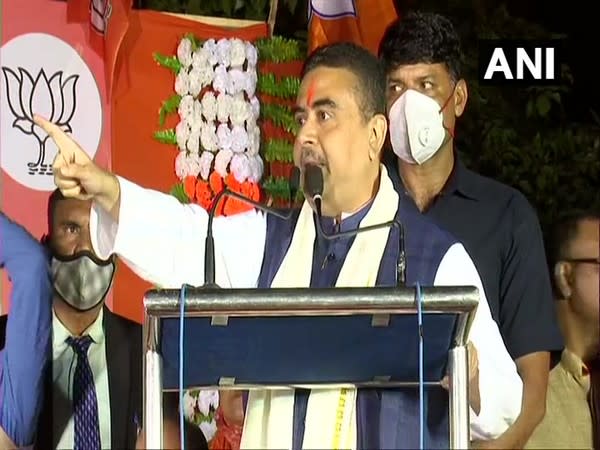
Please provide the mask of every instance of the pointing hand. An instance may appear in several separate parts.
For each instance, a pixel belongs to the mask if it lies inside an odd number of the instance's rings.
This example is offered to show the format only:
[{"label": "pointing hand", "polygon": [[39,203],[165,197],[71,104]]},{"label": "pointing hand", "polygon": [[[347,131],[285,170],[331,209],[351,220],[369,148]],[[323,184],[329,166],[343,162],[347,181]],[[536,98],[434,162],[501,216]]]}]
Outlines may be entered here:
[{"label": "pointing hand", "polygon": [[34,115],[34,122],[43,129],[56,144],[58,151],[53,163],[54,182],[65,197],[83,200],[93,199],[109,212],[115,212],[118,217],[118,212],[112,209],[119,204],[120,196],[119,182],[115,176],[96,165],[84,150],[68,135],[58,126],[38,115]]}]

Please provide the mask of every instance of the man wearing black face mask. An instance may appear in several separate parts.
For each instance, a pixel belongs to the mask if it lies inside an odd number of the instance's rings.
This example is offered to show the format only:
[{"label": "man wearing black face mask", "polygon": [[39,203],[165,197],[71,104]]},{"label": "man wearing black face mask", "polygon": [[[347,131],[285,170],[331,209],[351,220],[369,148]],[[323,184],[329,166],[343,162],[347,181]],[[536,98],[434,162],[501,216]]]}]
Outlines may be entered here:
[{"label": "man wearing black face mask", "polygon": [[110,289],[115,271],[115,261],[112,257],[107,260],[99,259],[92,249],[88,224],[91,202],[65,198],[56,190],[50,197],[48,207],[49,234],[44,240],[51,257],[50,268],[54,290],[53,313],[53,349],[51,398],[46,394],[46,402],[38,435],[38,448],[53,448],[83,450],[99,450],[103,448],[134,448],[141,411],[141,326],[114,314],[105,307],[104,301]]}]

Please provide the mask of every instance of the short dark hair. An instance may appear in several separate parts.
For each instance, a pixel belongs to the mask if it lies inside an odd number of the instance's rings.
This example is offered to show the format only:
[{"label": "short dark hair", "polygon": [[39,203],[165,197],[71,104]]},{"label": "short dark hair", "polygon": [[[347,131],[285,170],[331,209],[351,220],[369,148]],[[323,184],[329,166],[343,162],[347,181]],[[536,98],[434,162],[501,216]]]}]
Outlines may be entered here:
[{"label": "short dark hair", "polygon": [[355,87],[358,103],[364,119],[368,120],[377,114],[386,114],[386,86],[385,73],[378,58],[366,49],[350,42],[344,42],[319,47],[311,53],[305,62],[302,71],[302,78],[315,69],[321,67],[346,69],[355,75],[357,82]]},{"label": "short dark hair", "polygon": [[582,221],[589,220],[600,220],[600,211],[596,209],[575,209],[566,212],[557,219],[547,236],[546,250],[549,268],[551,276],[553,289],[555,294],[559,293],[555,284],[554,277],[554,268],[556,264],[566,257],[568,248],[572,241],[576,239],[579,225]]},{"label": "short dark hair", "polygon": [[579,223],[586,220],[600,220],[600,211],[596,210],[576,209],[567,212],[560,216],[553,226],[549,235],[547,246],[548,259],[551,266],[552,267],[563,258],[567,257],[567,250],[570,243],[577,237]]},{"label": "short dark hair", "polygon": [[48,235],[51,236],[53,230],[52,230],[54,214],[56,208],[56,204],[61,200],[64,200],[65,198],[59,189],[57,187],[51,194],[48,199],[47,208],[47,223]]},{"label": "short dark hair", "polygon": [[406,16],[392,23],[386,30],[379,47],[379,56],[382,61],[386,75],[400,66],[419,63],[434,64],[441,63],[445,65],[453,81],[458,81],[461,77],[463,57],[460,40],[455,28],[449,19],[437,13],[423,12],[409,12]]}]

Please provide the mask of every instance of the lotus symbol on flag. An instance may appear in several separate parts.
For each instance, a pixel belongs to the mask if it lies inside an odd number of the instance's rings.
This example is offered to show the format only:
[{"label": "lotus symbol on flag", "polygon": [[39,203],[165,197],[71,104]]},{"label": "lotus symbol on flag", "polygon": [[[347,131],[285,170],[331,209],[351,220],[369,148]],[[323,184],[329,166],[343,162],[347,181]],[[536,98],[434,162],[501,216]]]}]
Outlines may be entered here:
[{"label": "lotus symbol on flag", "polygon": [[356,17],[356,9],[355,0],[310,0],[308,11],[309,11],[309,20],[313,14],[314,14],[323,19],[337,19],[346,16],[351,16]]},{"label": "lotus symbol on flag", "polygon": [[63,79],[63,71],[58,71],[48,78],[43,67],[34,78],[29,72],[20,67],[15,71],[7,67],[2,67],[6,85],[7,101],[9,107],[15,118],[12,124],[12,128],[17,128],[25,134],[34,136],[38,140],[39,148],[37,160],[27,163],[29,174],[52,175],[52,165],[46,162],[46,144],[48,136],[42,129],[33,122],[33,115],[38,114],[46,118],[60,127],[66,132],[72,132],[70,123],[76,108],[76,87],[79,75],[75,74]]},{"label": "lotus symbol on flag", "polygon": [[90,21],[95,30],[101,34],[105,34],[109,18],[111,14],[112,10],[112,6],[108,0],[90,0],[89,10],[90,14]]}]

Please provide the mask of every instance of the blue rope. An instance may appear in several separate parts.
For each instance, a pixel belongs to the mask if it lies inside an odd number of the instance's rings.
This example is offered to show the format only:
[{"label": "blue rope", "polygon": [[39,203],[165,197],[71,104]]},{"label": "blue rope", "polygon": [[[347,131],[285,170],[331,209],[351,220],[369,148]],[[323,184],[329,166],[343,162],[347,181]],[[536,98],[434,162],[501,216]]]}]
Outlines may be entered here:
[{"label": "blue rope", "polygon": [[179,333],[179,413],[180,437],[181,449],[185,450],[184,427],[185,420],[184,417],[183,391],[184,385],[184,315],[185,307],[186,285],[183,283],[180,293],[180,310]]},{"label": "blue rope", "polygon": [[425,449],[424,444],[424,353],[423,330],[422,305],[423,299],[420,285],[417,281],[416,286],[417,304],[418,322],[419,344],[419,447],[421,450]]}]

